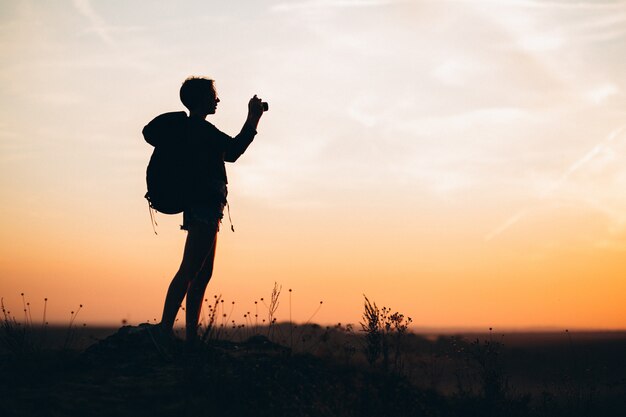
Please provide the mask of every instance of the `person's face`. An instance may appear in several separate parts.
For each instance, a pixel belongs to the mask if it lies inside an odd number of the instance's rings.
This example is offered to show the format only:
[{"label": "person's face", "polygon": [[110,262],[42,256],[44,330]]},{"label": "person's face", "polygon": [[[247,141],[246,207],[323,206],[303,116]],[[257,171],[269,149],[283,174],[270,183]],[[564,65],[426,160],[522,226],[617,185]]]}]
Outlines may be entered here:
[{"label": "person's face", "polygon": [[210,114],[215,114],[217,106],[217,105],[220,101],[220,100],[217,95],[215,88],[212,88],[210,92],[209,93],[207,101],[207,113]]}]

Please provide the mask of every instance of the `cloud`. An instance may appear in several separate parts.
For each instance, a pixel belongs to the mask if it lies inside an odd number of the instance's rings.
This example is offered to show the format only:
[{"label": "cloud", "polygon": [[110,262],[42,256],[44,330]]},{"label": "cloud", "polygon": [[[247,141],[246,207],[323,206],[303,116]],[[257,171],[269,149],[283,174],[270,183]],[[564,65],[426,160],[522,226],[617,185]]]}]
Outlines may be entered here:
[{"label": "cloud", "polygon": [[370,7],[377,6],[383,6],[401,2],[398,0],[312,0],[310,1],[280,3],[271,7],[270,10],[274,12],[286,12],[302,10],[338,8]]},{"label": "cloud", "polygon": [[568,29],[570,36],[574,39],[589,43],[608,42],[617,40],[626,36],[626,4],[625,2],[619,10],[594,10],[595,14],[588,16],[586,12],[583,17],[581,23],[573,25]]},{"label": "cloud", "polygon": [[588,18],[580,25],[580,29],[585,30],[606,30],[623,29],[624,25],[626,22],[626,3],[620,13],[613,13],[602,15],[599,17],[592,17]]},{"label": "cloud", "polygon": [[585,95],[594,105],[598,105],[602,104],[609,98],[619,93],[620,89],[613,83],[604,83],[588,90]]},{"label": "cloud", "polygon": [[431,73],[434,78],[447,85],[458,86],[463,85],[474,76],[480,74],[483,70],[484,65],[478,63],[468,58],[459,57],[458,55],[454,58],[449,58],[434,68]]},{"label": "cloud", "polygon": [[[515,36],[518,46],[530,52],[548,52],[564,47],[566,43],[589,43],[613,41],[623,37],[626,33],[626,2],[541,2],[531,1],[499,1],[492,8],[486,3],[478,3],[477,8],[481,9],[483,13],[492,15],[495,20],[500,22]],[[554,24],[556,18],[558,25]],[[569,13],[564,16],[564,11]]]},{"label": "cloud", "polygon": [[626,1],[581,1],[573,2],[568,0],[558,1],[526,0],[488,0],[484,3],[496,3],[500,5],[506,5],[523,7],[527,8],[550,9],[584,10],[619,10],[626,6]]},{"label": "cloud", "polygon": [[526,122],[533,116],[527,109],[512,107],[494,107],[490,108],[473,109],[456,114],[437,117],[428,117],[410,120],[392,120],[389,125],[396,130],[417,135],[430,136],[436,134],[444,135],[448,137],[453,134],[462,134],[466,136],[469,129],[482,129],[506,126],[526,120]]},{"label": "cloud", "polygon": [[91,30],[107,45],[111,47],[115,47],[116,43],[109,33],[108,27],[100,16],[94,10],[89,0],[74,0],[73,3],[75,7],[83,16],[87,18],[91,25],[90,31]]},{"label": "cloud", "polygon": [[510,217],[498,227],[487,234],[484,239],[487,242],[492,240],[514,225],[522,219],[527,214],[529,210],[525,208],[519,211]]},{"label": "cloud", "polygon": [[[592,162],[600,158],[604,158],[600,163],[601,167],[611,162],[612,158],[605,158],[605,155],[612,152],[610,145],[613,142],[626,131],[626,125],[621,126],[612,130],[605,138],[568,167],[557,180],[538,197],[543,200],[553,196],[555,192],[566,184],[573,174],[579,171]],[[612,227],[617,227],[620,231],[625,222],[624,215],[617,211],[611,209],[605,204],[590,198],[584,193],[579,198],[580,201],[609,217],[613,225]],[[526,216],[529,212],[529,208],[523,208],[511,216],[499,226],[485,235],[485,241],[490,241],[503,233]]]},{"label": "cloud", "polygon": [[523,50],[534,52],[545,52],[559,49],[566,43],[565,38],[562,34],[552,32],[554,33],[540,33],[523,35],[518,38],[518,44]]}]

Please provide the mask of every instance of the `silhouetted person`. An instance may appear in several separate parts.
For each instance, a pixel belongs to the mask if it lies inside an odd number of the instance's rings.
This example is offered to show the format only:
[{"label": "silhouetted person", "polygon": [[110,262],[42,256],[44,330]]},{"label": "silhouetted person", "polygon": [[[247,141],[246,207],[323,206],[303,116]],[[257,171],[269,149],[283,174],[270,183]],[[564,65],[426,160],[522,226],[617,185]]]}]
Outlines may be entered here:
[{"label": "silhouetted person", "polygon": [[199,317],[206,287],[212,275],[215,255],[217,234],[222,219],[227,197],[227,179],[224,161],[235,162],[247,148],[256,134],[256,128],[264,110],[262,101],[256,95],[248,102],[248,115],[241,131],[236,137],[230,137],[205,120],[208,115],[216,112],[217,105],[220,101],[217,95],[213,80],[204,78],[190,77],[182,85],[180,91],[180,99],[189,111],[187,126],[188,166],[191,174],[189,187],[190,201],[183,211],[183,222],[181,229],[188,231],[181,265],[169,285],[159,328],[161,332],[171,336],[176,315],[185,295],[186,297],[186,337],[188,342],[194,342],[197,338],[197,330]]}]

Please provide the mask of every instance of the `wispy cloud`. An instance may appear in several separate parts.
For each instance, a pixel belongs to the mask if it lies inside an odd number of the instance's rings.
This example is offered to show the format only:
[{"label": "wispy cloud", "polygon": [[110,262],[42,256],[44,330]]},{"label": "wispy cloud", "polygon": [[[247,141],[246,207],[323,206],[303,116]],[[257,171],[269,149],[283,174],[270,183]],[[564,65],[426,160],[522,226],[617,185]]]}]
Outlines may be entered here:
[{"label": "wispy cloud", "polygon": [[501,234],[514,225],[519,221],[528,213],[529,209],[524,208],[519,211],[510,217],[503,223],[495,229],[493,230],[485,236],[485,241],[490,241]]},{"label": "wispy cloud", "polygon": [[626,1],[581,1],[573,2],[568,0],[558,1],[526,0],[486,0],[485,3],[496,3],[502,5],[507,5],[531,8],[552,9],[585,10],[619,10],[624,7],[626,7]]},{"label": "wispy cloud", "polygon": [[461,86],[467,83],[472,77],[480,74],[484,69],[484,65],[468,57],[457,56],[453,58],[449,58],[434,68],[431,73],[433,77],[447,85],[457,86]]},{"label": "wispy cloud", "polygon": [[271,7],[270,10],[276,12],[286,12],[300,10],[336,8],[372,7],[373,6],[383,6],[400,2],[403,0],[312,0],[310,1],[280,3]]},{"label": "wispy cloud", "polygon": [[[612,41],[621,38],[626,35],[626,1],[612,2],[542,2],[530,0],[511,1],[483,2],[473,3],[475,7],[487,15],[493,16],[494,22],[499,22],[517,41],[517,45],[531,52],[545,52],[555,50],[565,46],[570,43],[588,43]],[[567,20],[561,17],[565,12],[569,13]],[[556,18],[560,20],[558,27],[553,24]]]},{"label": "wispy cloud", "polygon": [[615,13],[611,13],[607,15],[603,15],[599,17],[594,17],[588,18],[585,22],[580,25],[581,29],[596,30],[605,30],[610,29],[623,28],[623,26],[626,22],[626,4],[624,4],[623,8],[619,11]]},{"label": "wispy cloud", "polygon": [[389,127],[401,132],[425,136],[439,135],[446,136],[461,134],[466,137],[469,129],[483,129],[510,126],[514,123],[519,123],[523,121],[529,121],[532,117],[532,113],[526,109],[513,107],[495,107],[491,108],[481,108],[469,110],[455,114],[436,117],[427,117],[410,120],[390,120]]},{"label": "wispy cloud", "polygon": [[622,6],[613,10],[592,10],[580,17],[580,22],[565,28],[569,36],[574,40],[590,43],[607,42],[618,40],[626,36],[626,2]]},{"label": "wispy cloud", "polygon": [[619,88],[616,84],[612,83],[605,83],[589,89],[586,93],[586,95],[591,102],[595,105],[603,104],[606,100],[620,92]]},{"label": "wispy cloud", "polygon": [[[604,140],[596,145],[568,167],[557,180],[556,180],[538,197],[543,200],[549,198],[569,180],[573,174],[579,171],[589,164],[590,162],[611,151],[610,144],[616,140],[622,133],[626,132],[626,124],[611,131]],[[511,216],[495,229],[485,235],[485,241],[490,241],[503,233],[524,218],[529,213],[529,208],[527,207],[520,210]],[[624,216],[615,214],[615,212],[589,198],[585,197],[582,200],[589,206],[593,206],[597,209],[610,217],[613,221],[617,220],[618,222],[623,223]]]},{"label": "wispy cloud", "polygon": [[563,185],[574,173],[578,171],[586,165],[592,160],[605,152],[605,151],[610,150],[609,145],[613,141],[626,130],[626,125],[624,125],[611,131],[607,137],[571,165],[552,186],[546,191],[545,195],[548,195]]},{"label": "wispy cloud", "polygon": [[74,0],[73,3],[75,7],[83,16],[87,18],[91,25],[91,30],[107,45],[111,47],[115,47],[116,43],[109,33],[108,27],[105,22],[97,12],[93,8],[89,0]]}]

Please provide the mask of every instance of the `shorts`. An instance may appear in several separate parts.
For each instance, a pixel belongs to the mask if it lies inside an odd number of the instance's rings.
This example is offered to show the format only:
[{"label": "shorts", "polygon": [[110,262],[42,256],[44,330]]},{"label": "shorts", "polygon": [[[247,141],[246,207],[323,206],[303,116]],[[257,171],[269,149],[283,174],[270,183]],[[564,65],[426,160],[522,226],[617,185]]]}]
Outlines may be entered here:
[{"label": "shorts", "polygon": [[188,230],[190,224],[197,223],[205,224],[213,228],[218,231],[224,214],[224,210],[227,200],[227,188],[224,182],[215,180],[210,182],[209,193],[210,197],[209,201],[200,203],[193,204],[187,209],[183,210],[183,223],[180,228],[183,230]]},{"label": "shorts", "polygon": [[183,211],[183,224],[180,226],[182,230],[189,230],[190,224],[197,223],[203,223],[213,228],[218,231],[223,217],[224,207],[225,207],[223,203],[217,203],[213,204],[204,204],[194,205]]}]

